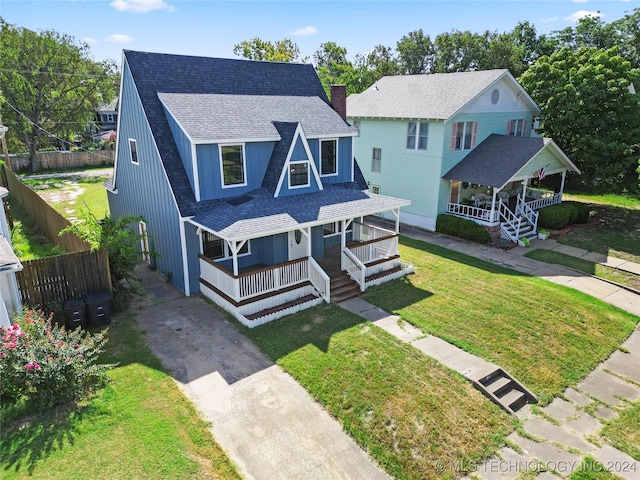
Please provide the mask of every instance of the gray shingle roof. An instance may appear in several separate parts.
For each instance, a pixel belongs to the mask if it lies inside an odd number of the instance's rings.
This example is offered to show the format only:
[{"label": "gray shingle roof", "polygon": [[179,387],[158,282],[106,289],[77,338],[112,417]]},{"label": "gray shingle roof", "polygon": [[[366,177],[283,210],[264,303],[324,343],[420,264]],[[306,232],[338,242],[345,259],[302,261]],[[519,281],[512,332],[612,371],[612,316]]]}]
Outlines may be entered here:
[{"label": "gray shingle roof", "polygon": [[262,188],[272,195],[274,195],[288,154],[292,145],[296,129],[298,124],[290,122],[275,122],[274,126],[281,138],[274,147],[265,175],[263,179]]},{"label": "gray shingle roof", "polygon": [[347,99],[347,113],[348,117],[437,119],[446,120],[452,116],[484,90],[505,75],[511,77],[507,69],[438,74],[418,75],[386,76],[360,94],[350,95]]},{"label": "gray shingle roof", "polygon": [[7,271],[17,271],[22,270],[22,266],[19,260],[13,251],[6,238],[0,235],[0,272]]},{"label": "gray shingle roof", "polygon": [[198,211],[192,222],[215,232],[220,236],[227,239],[238,238],[254,238],[273,233],[276,230],[286,231],[308,223],[330,223],[339,219],[356,217],[402,207],[408,205],[409,201],[381,195],[374,195],[352,188],[353,184],[325,186],[323,191],[299,195],[274,198],[271,193],[263,189],[257,190],[246,195],[245,201],[238,205],[226,200],[217,200],[204,203],[198,206]]},{"label": "gray shingle roof", "polygon": [[442,177],[446,179],[455,180],[500,188],[504,185],[534,156],[545,147],[551,143],[551,139],[540,137],[520,137],[492,134],[482,142],[454,167]]},{"label": "gray shingle roof", "polygon": [[156,143],[170,184],[175,196],[181,215],[189,216],[194,214],[196,205],[195,198],[178,152],[162,105],[157,93],[260,95],[291,96],[303,96],[316,97],[329,104],[322,86],[312,65],[199,57],[141,52],[124,50],[124,58],[130,70]]},{"label": "gray shingle roof", "polygon": [[191,138],[195,140],[212,140],[266,138],[278,138],[278,133],[272,122],[301,122],[307,137],[354,134],[356,130],[348,125],[336,112],[319,97],[215,94],[158,93],[161,100]]}]

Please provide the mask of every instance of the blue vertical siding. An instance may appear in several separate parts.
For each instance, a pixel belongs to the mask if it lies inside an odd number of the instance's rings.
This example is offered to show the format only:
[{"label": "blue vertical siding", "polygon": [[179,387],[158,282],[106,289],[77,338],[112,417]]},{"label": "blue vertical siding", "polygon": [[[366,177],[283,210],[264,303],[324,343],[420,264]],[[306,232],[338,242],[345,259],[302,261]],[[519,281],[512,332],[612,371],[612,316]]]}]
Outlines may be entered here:
[{"label": "blue vertical siding", "polygon": [[200,291],[200,285],[199,281],[200,275],[200,265],[199,261],[200,245],[200,237],[197,233],[197,227],[190,223],[185,222],[184,226],[185,230],[185,238],[186,244],[190,291],[192,295]]},{"label": "blue vertical siding", "polygon": [[222,188],[221,170],[218,144],[204,144],[196,146],[197,164],[200,189],[200,200],[207,200],[221,198],[228,198],[238,196],[256,189],[260,188],[274,147],[275,142],[245,143],[245,160],[247,185],[242,187]]},{"label": "blue vertical siding", "polygon": [[[270,266],[286,262],[288,259],[288,235],[285,233],[271,236],[253,239],[250,240],[250,255],[238,257],[238,265],[240,269],[251,266],[262,264]],[[229,271],[233,271],[233,263],[231,259],[219,260],[218,264],[222,266]]]},{"label": "blue vertical siding", "polygon": [[[181,290],[185,291],[180,234],[180,222],[177,208],[139,99],[126,62],[122,71],[123,79],[120,107],[120,126],[117,159],[116,184],[117,194],[108,191],[108,198],[110,213],[114,219],[127,215],[141,215],[145,217],[150,240],[158,253],[157,266],[160,271],[171,274],[173,283]],[[127,138],[136,138],[139,164],[131,164]]]},{"label": "blue vertical siding", "polygon": [[190,182],[192,190],[195,192],[195,187],[192,157],[192,144],[187,136],[174,119],[165,108],[165,114],[171,130],[178,150],[184,167]]},{"label": "blue vertical siding", "polygon": [[[337,144],[338,150],[338,166],[337,170],[338,174],[333,176],[321,176],[322,184],[331,184],[342,183],[351,181],[353,165],[353,141],[352,137],[340,137]],[[320,164],[320,141],[317,139],[308,140],[310,149],[314,158],[314,162],[319,173],[321,171]]]}]

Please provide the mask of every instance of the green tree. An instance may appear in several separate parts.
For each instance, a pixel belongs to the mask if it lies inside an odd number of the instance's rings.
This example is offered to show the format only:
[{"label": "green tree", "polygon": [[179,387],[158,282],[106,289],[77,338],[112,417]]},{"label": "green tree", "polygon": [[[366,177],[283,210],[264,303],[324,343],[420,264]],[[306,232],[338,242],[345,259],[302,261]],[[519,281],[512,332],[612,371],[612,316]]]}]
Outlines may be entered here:
[{"label": "green tree", "polygon": [[273,42],[269,41],[265,41],[257,37],[248,40],[244,40],[238,44],[234,45],[233,51],[235,55],[252,60],[287,62],[293,62],[298,60],[300,54],[298,45],[293,42],[289,39],[280,40]]},{"label": "green tree", "polygon": [[478,69],[482,58],[488,47],[488,40],[485,36],[467,31],[462,31],[454,30],[454,31],[438,35],[435,39],[434,44],[434,60],[432,69],[432,73],[444,73],[468,71]]},{"label": "green tree", "polygon": [[544,135],[552,138],[584,173],[577,179],[584,187],[605,186],[618,187],[624,184],[630,185],[640,154],[640,96],[630,93],[630,84],[640,79],[640,71],[620,56],[617,49],[602,50],[591,47],[583,47],[575,51],[566,47],[550,56],[543,56],[520,78],[520,82],[542,109],[542,121],[539,131]]},{"label": "green tree", "polygon": [[434,58],[434,46],[429,36],[424,34],[423,30],[419,29],[411,32],[404,36],[397,42],[396,51],[398,52],[397,67],[400,74],[422,74],[431,72]]},{"label": "green tree", "polygon": [[9,24],[0,18],[0,87],[5,100],[1,105],[3,119],[10,127],[8,134],[12,146],[19,140],[29,151],[33,171],[37,168],[36,152],[48,141],[51,135],[61,137],[84,131],[85,125],[92,119],[95,108],[102,102],[110,102],[115,96],[118,86],[117,68],[113,61],[94,62],[91,57],[89,47],[86,43],[77,43],[72,37],[49,30],[39,33]]}]

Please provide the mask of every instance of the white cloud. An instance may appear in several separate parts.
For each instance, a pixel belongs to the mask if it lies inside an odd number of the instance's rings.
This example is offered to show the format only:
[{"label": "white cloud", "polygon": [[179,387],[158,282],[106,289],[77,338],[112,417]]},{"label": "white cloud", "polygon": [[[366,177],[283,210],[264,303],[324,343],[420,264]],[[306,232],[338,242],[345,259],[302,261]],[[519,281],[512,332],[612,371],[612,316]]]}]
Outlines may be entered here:
[{"label": "white cloud", "polygon": [[300,28],[292,32],[293,37],[294,36],[307,36],[314,35],[318,33],[318,29],[312,26],[305,26],[307,27]]},{"label": "white cloud", "polygon": [[602,16],[602,14],[598,11],[594,11],[580,10],[566,17],[563,19],[568,20],[575,23],[579,21],[581,19],[588,16],[593,16],[591,17],[598,18]]},{"label": "white cloud", "polygon": [[84,36],[83,41],[89,45],[93,45],[98,43],[98,40],[94,38],[90,37],[85,37]]},{"label": "white cloud", "polygon": [[135,38],[128,35],[122,34],[114,34],[107,37],[106,41],[110,43],[129,43],[133,41],[134,39]]},{"label": "white cloud", "polygon": [[170,12],[174,12],[175,8],[167,3],[163,0],[113,0],[110,4],[113,8],[119,11],[126,11],[136,13],[144,13],[156,10],[166,10]]},{"label": "white cloud", "polygon": [[590,0],[571,0],[575,3],[586,3]]},{"label": "white cloud", "polygon": [[556,22],[558,19],[558,17],[556,16],[552,17],[550,17],[542,18],[541,21],[544,22]]}]

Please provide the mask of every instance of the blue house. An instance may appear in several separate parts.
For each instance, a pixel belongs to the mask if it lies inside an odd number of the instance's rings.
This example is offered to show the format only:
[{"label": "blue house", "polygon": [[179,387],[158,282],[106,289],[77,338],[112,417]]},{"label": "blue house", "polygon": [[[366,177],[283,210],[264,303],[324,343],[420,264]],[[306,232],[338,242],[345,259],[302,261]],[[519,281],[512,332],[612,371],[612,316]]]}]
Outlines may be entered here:
[{"label": "blue house", "polygon": [[[106,184],[111,215],[115,218],[130,214],[143,216],[141,258],[155,262],[187,296],[199,291],[251,327],[324,301],[338,301],[376,284],[410,273],[411,267],[400,260],[398,253],[399,210],[409,201],[370,193],[353,154],[353,138],[358,132],[346,122],[346,87],[334,86],[330,104],[312,65],[197,57],[124,51],[114,177]],[[363,217],[374,214],[396,217],[395,232],[364,224]],[[149,249],[159,254],[150,260]]]}]

